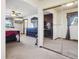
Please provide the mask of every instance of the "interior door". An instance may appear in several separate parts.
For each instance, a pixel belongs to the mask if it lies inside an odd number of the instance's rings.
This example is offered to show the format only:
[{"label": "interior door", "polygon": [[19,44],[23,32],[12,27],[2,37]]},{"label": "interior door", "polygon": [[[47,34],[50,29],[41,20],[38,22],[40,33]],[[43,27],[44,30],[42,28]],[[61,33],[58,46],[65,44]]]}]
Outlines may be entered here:
[{"label": "interior door", "polygon": [[44,37],[53,38],[53,14],[47,14],[45,15],[44,16]]}]

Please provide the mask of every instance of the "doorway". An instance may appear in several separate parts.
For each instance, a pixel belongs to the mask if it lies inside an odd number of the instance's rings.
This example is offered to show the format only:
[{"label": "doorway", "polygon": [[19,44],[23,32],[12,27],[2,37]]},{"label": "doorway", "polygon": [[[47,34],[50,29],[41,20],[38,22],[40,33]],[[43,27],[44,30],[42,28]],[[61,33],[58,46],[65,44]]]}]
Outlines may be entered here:
[{"label": "doorway", "polygon": [[45,14],[44,17],[44,37],[47,38],[53,39],[53,14],[51,13],[49,14]]}]

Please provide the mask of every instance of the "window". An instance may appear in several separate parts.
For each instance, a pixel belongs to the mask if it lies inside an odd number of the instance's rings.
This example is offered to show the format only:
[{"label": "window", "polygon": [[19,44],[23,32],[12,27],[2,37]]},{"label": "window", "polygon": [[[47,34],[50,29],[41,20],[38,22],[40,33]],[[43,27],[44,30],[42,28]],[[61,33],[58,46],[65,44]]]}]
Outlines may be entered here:
[{"label": "window", "polygon": [[73,13],[69,13],[67,14],[68,24],[69,26],[76,25],[78,25],[78,12],[71,12]]},{"label": "window", "polygon": [[38,18],[37,17],[33,17],[32,19],[31,17],[31,22],[34,28],[37,28],[38,26]]},{"label": "window", "polygon": [[5,23],[5,27],[8,28],[14,28],[13,24],[13,20],[10,18],[6,18]]}]

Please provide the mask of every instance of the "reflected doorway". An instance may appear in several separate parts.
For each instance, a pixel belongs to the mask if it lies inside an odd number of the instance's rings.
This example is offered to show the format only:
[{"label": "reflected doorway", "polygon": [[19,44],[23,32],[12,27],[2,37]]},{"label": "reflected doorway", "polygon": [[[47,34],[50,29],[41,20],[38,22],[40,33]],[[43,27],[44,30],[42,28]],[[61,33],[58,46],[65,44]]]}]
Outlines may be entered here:
[{"label": "reflected doorway", "polygon": [[51,13],[49,14],[45,14],[44,17],[44,37],[46,38],[53,39],[53,14]]}]

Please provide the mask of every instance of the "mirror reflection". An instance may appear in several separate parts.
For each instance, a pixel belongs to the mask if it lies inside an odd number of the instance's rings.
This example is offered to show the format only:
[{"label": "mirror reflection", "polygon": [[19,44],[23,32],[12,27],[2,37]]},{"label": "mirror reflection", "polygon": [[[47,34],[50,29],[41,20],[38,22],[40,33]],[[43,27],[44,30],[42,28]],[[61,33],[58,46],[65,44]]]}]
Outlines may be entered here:
[{"label": "mirror reflection", "polygon": [[50,50],[61,54],[65,56],[73,59],[77,59],[78,54],[77,56],[78,49],[77,51],[78,47],[77,48],[78,44],[78,5],[77,7],[78,2],[76,1],[74,2],[73,2],[61,5],[54,8],[52,8],[44,10],[44,46],[45,48]]}]

